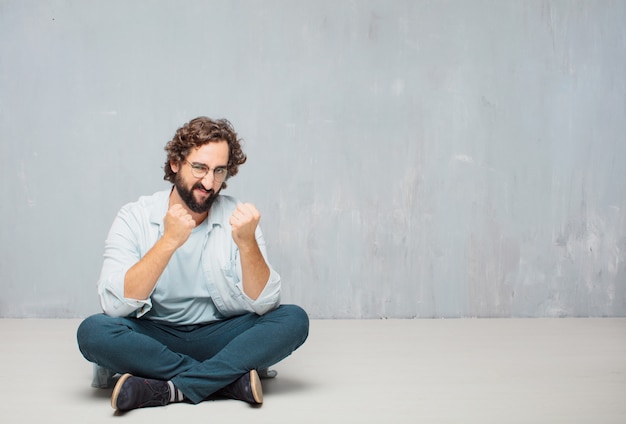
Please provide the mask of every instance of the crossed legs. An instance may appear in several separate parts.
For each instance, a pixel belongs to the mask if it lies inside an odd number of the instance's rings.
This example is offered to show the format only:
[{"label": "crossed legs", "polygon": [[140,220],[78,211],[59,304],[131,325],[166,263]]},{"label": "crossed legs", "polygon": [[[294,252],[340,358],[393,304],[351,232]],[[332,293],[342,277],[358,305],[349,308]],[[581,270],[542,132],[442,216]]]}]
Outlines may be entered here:
[{"label": "crossed legs", "polygon": [[90,361],[119,373],[127,373],[155,380],[171,381],[191,402],[198,403],[232,383],[252,370],[268,368],[288,356],[304,342],[308,335],[308,317],[300,307],[293,305],[282,305],[262,316],[247,314],[206,325],[172,326],[153,321],[131,318],[110,317],[103,314],[93,315],[82,322],[77,331],[78,345],[84,357]]}]

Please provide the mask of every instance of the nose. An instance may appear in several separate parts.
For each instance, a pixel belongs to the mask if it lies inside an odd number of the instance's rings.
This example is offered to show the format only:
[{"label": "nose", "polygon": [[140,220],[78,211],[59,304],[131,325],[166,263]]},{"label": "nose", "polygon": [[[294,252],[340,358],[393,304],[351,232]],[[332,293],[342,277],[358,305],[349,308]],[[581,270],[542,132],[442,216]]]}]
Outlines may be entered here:
[{"label": "nose", "polygon": [[211,183],[210,186],[213,186],[214,182],[215,184],[214,172],[213,170],[209,170],[205,176],[202,179],[203,185],[206,179],[207,181]]}]

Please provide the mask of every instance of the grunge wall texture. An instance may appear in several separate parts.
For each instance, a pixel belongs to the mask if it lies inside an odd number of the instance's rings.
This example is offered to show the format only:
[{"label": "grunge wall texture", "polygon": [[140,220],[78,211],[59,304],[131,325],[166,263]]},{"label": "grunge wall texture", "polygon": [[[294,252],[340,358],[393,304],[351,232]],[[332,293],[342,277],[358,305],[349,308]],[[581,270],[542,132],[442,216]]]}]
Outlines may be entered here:
[{"label": "grunge wall texture", "polygon": [[283,276],[284,302],[302,304],[313,318],[366,318],[626,316],[626,1],[411,0],[219,1],[131,0],[0,0],[0,152],[1,156],[0,317],[77,317],[99,312],[95,286],[100,268],[104,238],[118,208],[140,196],[168,187],[162,179],[163,147],[181,124],[199,115],[229,118],[243,138],[249,159],[225,192],[258,205],[272,263]]}]

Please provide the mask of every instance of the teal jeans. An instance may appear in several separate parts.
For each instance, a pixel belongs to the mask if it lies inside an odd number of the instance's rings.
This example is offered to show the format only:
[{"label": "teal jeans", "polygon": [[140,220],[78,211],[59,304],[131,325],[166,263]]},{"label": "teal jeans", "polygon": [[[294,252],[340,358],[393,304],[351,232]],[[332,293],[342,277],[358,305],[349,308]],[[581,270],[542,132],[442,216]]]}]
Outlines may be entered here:
[{"label": "teal jeans", "polygon": [[172,381],[192,403],[198,403],[253,369],[266,369],[288,356],[304,343],[308,335],[309,321],[305,311],[296,305],[282,305],[276,309],[261,316],[251,313],[209,324],[177,326],[165,324],[145,319],[112,317],[102,314],[90,316],[81,323],[77,332],[77,340],[80,351],[87,360],[118,373],[128,373],[147,378]]}]

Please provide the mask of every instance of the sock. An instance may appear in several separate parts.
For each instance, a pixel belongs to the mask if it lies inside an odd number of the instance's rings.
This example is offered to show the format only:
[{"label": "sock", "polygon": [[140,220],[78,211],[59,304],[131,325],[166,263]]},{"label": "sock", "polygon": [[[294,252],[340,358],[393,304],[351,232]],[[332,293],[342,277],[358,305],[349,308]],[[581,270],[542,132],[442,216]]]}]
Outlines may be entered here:
[{"label": "sock", "polygon": [[180,402],[184,400],[184,396],[181,390],[175,387],[175,386],[171,381],[167,381],[170,391],[170,403],[175,402]]}]

